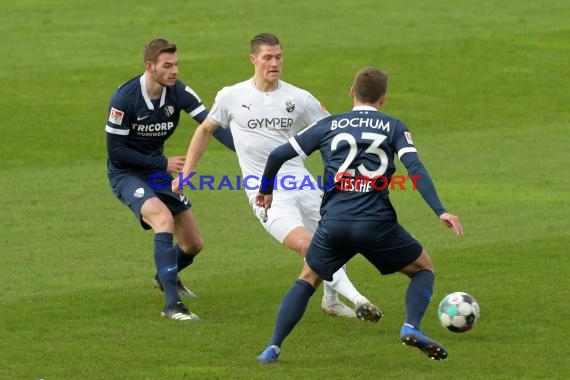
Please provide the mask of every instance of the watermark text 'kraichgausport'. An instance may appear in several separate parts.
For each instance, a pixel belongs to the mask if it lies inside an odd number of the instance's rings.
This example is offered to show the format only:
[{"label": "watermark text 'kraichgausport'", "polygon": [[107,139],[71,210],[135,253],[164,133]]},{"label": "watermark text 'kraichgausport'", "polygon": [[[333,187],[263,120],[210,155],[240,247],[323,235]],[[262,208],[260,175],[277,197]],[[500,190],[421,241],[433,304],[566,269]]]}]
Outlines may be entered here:
[{"label": "watermark text 'kraichgausport'", "polygon": [[[371,178],[363,175],[354,175],[348,172],[340,172],[333,176],[317,176],[315,181],[312,176],[306,175],[301,176],[289,175],[277,176],[272,181],[262,176],[250,175],[245,176],[237,175],[223,175],[219,176],[207,175],[199,175],[192,171],[189,175],[185,176],[181,173],[177,173],[178,179],[178,190],[182,191],[185,187],[192,191],[203,190],[245,190],[256,191],[270,183],[273,185],[274,190],[320,190],[327,191],[334,188],[338,190],[363,192],[388,190],[417,190],[417,181],[422,177],[418,175],[392,175],[389,179],[383,175],[375,176]],[[167,172],[159,171],[151,174],[147,180],[149,186],[154,190],[159,191],[167,189],[171,186],[172,178]]]}]

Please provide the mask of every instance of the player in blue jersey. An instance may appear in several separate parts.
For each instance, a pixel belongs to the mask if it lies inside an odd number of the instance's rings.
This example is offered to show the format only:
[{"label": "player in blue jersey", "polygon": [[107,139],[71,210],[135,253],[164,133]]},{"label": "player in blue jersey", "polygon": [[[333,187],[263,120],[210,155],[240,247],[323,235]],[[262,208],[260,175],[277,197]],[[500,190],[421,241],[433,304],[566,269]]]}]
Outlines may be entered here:
[{"label": "player in blue jersey", "polygon": [[259,192],[256,198],[257,204],[266,208],[271,207],[274,177],[283,163],[296,156],[306,156],[319,149],[324,163],[325,177],[334,177],[334,185],[325,192],[321,208],[321,219],[307,253],[304,267],[297,280],[282,299],[271,340],[258,359],[261,363],[272,363],[278,359],[282,343],[302,317],[311,296],[323,280],[330,280],[332,274],[359,252],[384,275],[399,271],[410,278],[405,298],[406,318],[400,332],[400,339],[404,344],[418,348],[431,359],[438,360],[447,358],[447,352],[441,344],[423,334],[419,327],[431,299],[434,281],[434,268],[428,253],[397,221],[396,213],[389,199],[388,185],[395,170],[394,155],[398,155],[424,199],[443,223],[460,237],[463,233],[459,218],[444,210],[428,173],[419,158],[410,133],[402,122],[379,111],[385,100],[388,77],[383,71],[369,67],[358,71],[351,90],[354,106],[351,112],[328,117],[310,126],[273,151],[270,155],[264,173],[266,184]]},{"label": "player in blue jersey", "polygon": [[[171,190],[169,173],[181,172],[185,160],[184,156],[164,156],[164,142],[171,136],[178,125],[181,111],[186,112],[200,124],[205,118],[208,112],[197,94],[178,79],[178,61],[176,45],[163,39],[154,39],[145,46],[144,55],[145,72],[120,86],[112,96],[109,106],[109,116],[105,127],[108,153],[108,176],[113,192],[136,216],[144,229],[152,229],[154,233],[154,257],[157,270],[153,282],[165,294],[166,302],[162,312],[162,316],[176,320],[195,320],[199,319],[181,301],[181,296],[196,297],[179,281],[178,272],[190,265],[204,246],[188,199],[183,195],[176,194]],[[214,137],[233,150],[233,142],[230,131],[221,129]],[[174,236],[178,244],[173,245]]]}]

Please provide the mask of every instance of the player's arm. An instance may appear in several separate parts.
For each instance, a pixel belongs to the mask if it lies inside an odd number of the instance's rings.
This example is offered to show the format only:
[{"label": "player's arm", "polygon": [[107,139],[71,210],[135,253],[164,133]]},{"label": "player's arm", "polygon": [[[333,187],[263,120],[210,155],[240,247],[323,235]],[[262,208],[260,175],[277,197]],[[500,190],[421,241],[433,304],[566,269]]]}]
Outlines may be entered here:
[{"label": "player's arm", "polygon": [[400,161],[404,164],[415,185],[425,201],[437,215],[443,224],[454,231],[459,236],[463,235],[463,230],[458,217],[447,212],[444,208],[438,196],[433,182],[427,170],[419,158],[417,152],[407,152],[400,157]]},{"label": "player's arm", "polygon": [[128,168],[137,169],[144,169],[158,171],[163,171],[167,170],[168,164],[168,159],[161,155],[154,156],[143,153],[131,148],[128,144],[130,129],[130,114],[126,111],[128,107],[119,95],[115,93],[112,98],[109,105],[109,114],[107,122],[105,126],[107,151],[109,160],[115,164]]},{"label": "player's arm", "polygon": [[[213,137],[217,139],[221,144],[234,151],[235,151],[235,147],[232,134],[230,128],[216,128],[213,133]],[[208,114],[207,110],[205,110],[194,117],[194,119],[201,125],[207,118]]]},{"label": "player's arm", "polygon": [[163,156],[153,156],[144,154],[133,149],[127,146],[127,135],[118,134],[108,130],[112,128],[107,127],[106,139],[107,145],[108,156],[111,161],[125,167],[154,170],[157,171],[167,171],[168,159]]},{"label": "player's arm", "polygon": [[256,204],[261,207],[268,209],[271,207],[272,199],[272,195],[274,188],[275,178],[280,169],[285,162],[299,155],[291,143],[286,143],[274,149],[270,154],[267,161],[258,193],[256,196]]},{"label": "player's arm", "polygon": [[[185,85],[181,82],[177,82],[176,86],[176,90],[181,101],[181,106],[199,124],[201,124],[206,120],[209,113],[207,109],[202,102],[198,94],[190,87]],[[218,141],[231,150],[235,151],[235,147],[230,129],[220,128],[214,131],[213,135]]]},{"label": "player's arm", "polygon": [[275,178],[281,167],[285,162],[300,155],[304,159],[319,148],[325,132],[328,130],[327,126],[328,118],[312,124],[294,136],[289,139],[289,142],[278,147],[272,151],[268,158],[262,179],[260,188],[256,198],[256,205],[263,207],[267,210],[271,207],[272,199],[272,193],[274,188]]},{"label": "player's arm", "polygon": [[218,127],[218,125],[213,123],[210,119],[206,118],[197,128],[190,142],[182,172],[172,181],[172,187],[173,191],[180,194],[184,185],[184,181],[180,184],[180,178],[184,179],[188,178],[194,169],[198,161],[202,156],[205,151],[212,136]]},{"label": "player's arm", "polygon": [[311,125],[331,115],[326,109],[322,103],[318,100],[311,94],[307,93],[305,100],[304,112],[302,114],[303,119],[304,123],[303,128],[307,126]]},{"label": "player's arm", "polygon": [[230,128],[217,128],[213,133],[213,137],[215,138],[222,144],[228,148],[234,151],[235,151],[235,147],[232,134]]}]

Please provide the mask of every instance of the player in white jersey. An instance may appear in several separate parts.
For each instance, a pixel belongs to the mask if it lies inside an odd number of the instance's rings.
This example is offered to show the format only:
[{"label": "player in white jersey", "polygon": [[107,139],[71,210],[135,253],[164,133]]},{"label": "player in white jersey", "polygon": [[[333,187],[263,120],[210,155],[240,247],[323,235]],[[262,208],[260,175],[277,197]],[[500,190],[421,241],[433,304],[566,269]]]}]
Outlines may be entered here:
[{"label": "player in white jersey", "polygon": [[[263,166],[272,150],[293,136],[306,126],[329,115],[310,93],[282,81],[277,81],[277,88],[271,92],[263,92],[256,87],[255,78],[222,89],[218,94],[209,118],[215,125],[230,127],[243,176],[252,179],[245,188],[250,204],[268,232],[282,243],[290,232],[299,225],[307,227],[312,234],[316,228],[319,218],[320,193],[314,179],[305,167],[301,158],[289,161],[279,173],[281,186],[292,190],[279,190],[281,203],[278,210],[270,213],[265,221],[264,209],[254,205],[255,198]],[[302,190],[297,190],[304,181],[306,185]]]},{"label": "player in white jersey", "polygon": [[[304,257],[320,218],[321,193],[316,182],[304,166],[301,157],[289,161],[281,168],[272,206],[266,216],[264,209],[254,205],[258,187],[252,186],[254,178],[260,181],[270,152],[287,141],[305,127],[329,115],[323,108],[318,100],[308,92],[280,80],[282,61],[282,46],[276,36],[266,33],[255,36],[251,42],[251,53],[250,58],[255,70],[253,78],[223,89],[218,93],[211,111],[208,116],[197,129],[190,144],[183,171],[182,178],[188,178],[205,149],[214,131],[219,127],[230,128],[244,179],[250,178],[246,191],[250,204],[266,230],[278,241]],[[364,320],[378,321],[382,315],[380,310],[359,293],[342,268],[333,275],[333,281],[325,282],[322,308],[327,314],[348,317],[358,317]],[[339,292],[356,306],[356,312],[338,299]],[[179,177],[172,182],[173,191],[180,192],[184,183],[179,183]]]}]

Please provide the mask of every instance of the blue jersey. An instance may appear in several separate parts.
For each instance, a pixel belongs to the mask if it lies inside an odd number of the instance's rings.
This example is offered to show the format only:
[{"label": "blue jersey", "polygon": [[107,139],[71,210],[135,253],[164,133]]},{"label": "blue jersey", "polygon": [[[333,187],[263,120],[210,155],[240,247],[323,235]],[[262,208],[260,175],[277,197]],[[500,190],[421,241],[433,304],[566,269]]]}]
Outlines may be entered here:
[{"label": "blue jersey", "polygon": [[396,220],[396,213],[389,199],[389,184],[395,169],[394,158],[396,154],[401,157],[408,152],[418,156],[409,131],[402,122],[378,111],[374,107],[360,106],[349,112],[328,117],[312,125],[292,138],[290,142],[299,155],[308,155],[317,149],[321,151],[324,167],[324,179],[332,184],[325,191],[321,208],[322,220]]},{"label": "blue jersey", "polygon": [[145,82],[145,74],[127,82],[118,88],[112,97],[109,106],[109,116],[106,125],[108,153],[108,170],[110,175],[133,172],[142,173],[151,173],[155,171],[166,171],[167,165],[167,158],[163,155],[164,143],[173,133],[179,123],[180,113],[183,109],[199,123],[203,121],[207,115],[207,110],[197,94],[189,87],[177,80],[174,86],[164,87],[160,99],[151,100],[148,95]]}]

